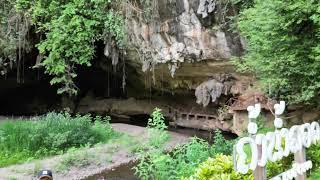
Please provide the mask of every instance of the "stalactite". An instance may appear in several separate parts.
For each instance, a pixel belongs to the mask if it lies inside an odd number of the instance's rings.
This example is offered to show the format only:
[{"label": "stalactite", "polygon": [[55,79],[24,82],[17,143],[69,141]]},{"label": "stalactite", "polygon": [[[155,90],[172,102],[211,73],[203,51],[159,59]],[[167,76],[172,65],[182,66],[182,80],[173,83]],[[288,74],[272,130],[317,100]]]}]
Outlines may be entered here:
[{"label": "stalactite", "polygon": [[215,0],[200,0],[199,5],[197,12],[197,14],[201,14],[202,16],[202,18],[206,18],[207,17],[209,13],[211,13],[215,10],[216,2]]},{"label": "stalactite", "polygon": [[124,56],[122,58],[123,63],[122,70],[123,70],[122,74],[123,72],[122,77],[122,84],[123,94],[125,92],[126,84],[126,77],[127,79],[126,72],[126,62]]},{"label": "stalactite", "polygon": [[29,20],[25,14],[16,11],[14,6],[12,2],[4,0],[6,1],[0,1],[0,3],[4,5],[0,7],[1,16],[0,21],[0,74],[3,75],[16,67],[16,72],[17,76],[16,79],[18,83],[23,82],[24,74],[24,54],[29,52],[31,48],[30,47],[30,43],[27,39],[30,26],[29,24]]},{"label": "stalactite", "polygon": [[223,93],[224,88],[224,84],[214,79],[212,79],[201,84],[197,87],[195,91],[195,95],[197,99],[196,101],[197,103],[203,105],[205,108],[210,102],[210,98],[212,102],[215,102],[224,92]]}]

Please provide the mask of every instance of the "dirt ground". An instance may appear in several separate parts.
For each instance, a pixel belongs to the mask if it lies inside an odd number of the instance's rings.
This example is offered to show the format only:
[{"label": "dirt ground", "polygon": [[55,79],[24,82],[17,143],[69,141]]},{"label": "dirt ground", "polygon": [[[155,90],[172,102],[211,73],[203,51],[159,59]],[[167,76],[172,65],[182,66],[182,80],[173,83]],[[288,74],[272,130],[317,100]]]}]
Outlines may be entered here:
[{"label": "dirt ground", "polygon": [[[147,139],[147,133],[146,128],[126,124],[116,123],[111,125],[115,131],[125,133],[127,134],[102,145],[98,145],[92,148],[83,149],[78,151],[71,156],[67,153],[63,155],[51,157],[46,159],[32,161],[24,164],[11,166],[4,168],[0,168],[0,180],[27,180],[35,179],[35,175],[39,170],[48,169],[53,171],[54,180],[93,179],[99,179],[100,175],[109,172],[115,171],[118,167],[122,167],[128,164],[131,164],[137,161],[137,157],[132,150],[136,145],[145,143]],[[166,150],[169,151],[178,145],[188,142],[189,138],[188,136],[172,132],[169,132],[171,136],[170,140],[166,144]],[[75,159],[79,164],[67,166],[60,166],[61,162],[66,159],[70,159],[70,157]]]}]

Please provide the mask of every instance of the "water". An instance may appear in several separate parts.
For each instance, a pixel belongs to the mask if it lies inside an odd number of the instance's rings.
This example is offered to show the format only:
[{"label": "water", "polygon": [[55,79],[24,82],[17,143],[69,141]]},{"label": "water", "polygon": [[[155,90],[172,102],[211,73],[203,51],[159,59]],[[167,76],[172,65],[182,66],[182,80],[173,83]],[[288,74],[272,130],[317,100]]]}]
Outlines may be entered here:
[{"label": "water", "polygon": [[94,177],[87,178],[87,180],[139,180],[139,178],[134,175],[134,171],[132,168],[137,164],[135,163],[128,163],[130,164],[123,165],[116,168],[115,170],[106,172],[98,176],[94,176]]},{"label": "water", "polygon": [[[89,180],[139,180],[139,178],[134,175],[134,171],[132,168],[137,164],[135,163],[128,163],[130,164],[123,165],[116,168],[115,170],[106,172],[98,176],[87,179]],[[214,134],[212,134],[209,132],[205,131],[201,131],[193,129],[183,128],[169,128],[170,131],[173,131],[178,133],[187,135],[192,136],[196,136],[204,139],[210,143],[211,142],[212,143]],[[226,139],[234,139],[235,135],[231,133],[225,133],[223,134]]]}]

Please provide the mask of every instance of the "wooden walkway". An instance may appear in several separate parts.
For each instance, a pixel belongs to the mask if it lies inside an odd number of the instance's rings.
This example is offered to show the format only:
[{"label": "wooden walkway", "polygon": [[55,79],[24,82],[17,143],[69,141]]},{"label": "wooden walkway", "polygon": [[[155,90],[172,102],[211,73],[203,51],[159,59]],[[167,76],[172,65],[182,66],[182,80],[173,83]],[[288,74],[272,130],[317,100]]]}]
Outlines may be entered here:
[{"label": "wooden walkway", "polygon": [[209,114],[205,114],[188,112],[184,112],[171,107],[167,107],[169,108],[169,112],[168,116],[173,120],[170,123],[171,126],[177,126],[189,128],[200,129],[204,130],[211,131],[215,129],[220,129],[224,131],[230,131],[231,126],[223,121],[219,120],[217,116]]}]

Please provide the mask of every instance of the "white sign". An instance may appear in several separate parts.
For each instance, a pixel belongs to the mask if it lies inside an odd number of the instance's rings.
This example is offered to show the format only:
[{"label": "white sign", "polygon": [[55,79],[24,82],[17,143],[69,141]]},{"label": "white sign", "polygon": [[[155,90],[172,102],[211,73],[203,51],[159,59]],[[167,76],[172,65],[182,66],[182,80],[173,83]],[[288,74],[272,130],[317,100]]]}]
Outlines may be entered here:
[{"label": "white sign", "polygon": [[[274,132],[268,132],[266,135],[262,134],[256,134],[258,129],[257,125],[254,121],[259,115],[262,107],[258,104],[247,108],[249,116],[248,132],[250,133],[251,137],[243,137],[237,142],[235,151],[236,170],[245,175],[249,169],[255,170],[257,166],[264,167],[268,161],[274,162],[286,157],[291,153],[295,153],[303,149],[303,147],[308,148],[312,144],[317,143],[320,139],[320,127],[318,122],[315,122],[292,126],[290,129],[282,128],[283,122],[279,116],[285,111],[285,102],[281,101],[280,103],[275,105],[275,116],[274,125],[276,129]],[[281,174],[274,178],[280,178],[280,176],[284,179],[291,179],[305,172],[312,167],[312,161],[306,161],[308,162],[298,164],[294,162],[293,168]],[[245,146],[250,146],[251,152],[251,157],[249,163],[245,150]],[[260,145],[262,150],[261,154],[261,158],[258,158],[258,145]]]},{"label": "white sign", "polygon": [[292,169],[289,170],[284,172],[277,176],[271,179],[272,180],[277,180],[288,179],[292,179],[298,175],[302,175],[307,172],[307,170],[311,169],[312,167],[312,163],[311,161],[307,161],[303,163],[295,163],[292,165]]}]

